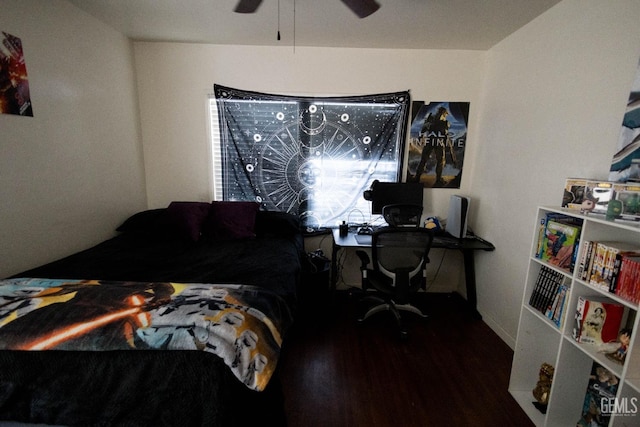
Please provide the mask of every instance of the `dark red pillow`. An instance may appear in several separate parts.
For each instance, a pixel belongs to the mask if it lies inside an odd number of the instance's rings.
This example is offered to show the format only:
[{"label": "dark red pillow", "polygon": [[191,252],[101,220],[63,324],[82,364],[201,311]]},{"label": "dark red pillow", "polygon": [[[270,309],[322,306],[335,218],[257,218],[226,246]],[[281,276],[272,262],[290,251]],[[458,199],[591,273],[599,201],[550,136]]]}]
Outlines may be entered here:
[{"label": "dark red pillow", "polygon": [[204,202],[171,202],[167,209],[168,214],[172,225],[177,232],[195,242],[199,240],[204,222],[210,212],[211,204]]},{"label": "dark red pillow", "polygon": [[256,216],[259,209],[259,204],[255,202],[235,201],[213,201],[211,205],[210,213],[206,220],[203,233],[215,239],[222,239],[227,240],[231,239],[252,238],[256,236],[255,229]]}]

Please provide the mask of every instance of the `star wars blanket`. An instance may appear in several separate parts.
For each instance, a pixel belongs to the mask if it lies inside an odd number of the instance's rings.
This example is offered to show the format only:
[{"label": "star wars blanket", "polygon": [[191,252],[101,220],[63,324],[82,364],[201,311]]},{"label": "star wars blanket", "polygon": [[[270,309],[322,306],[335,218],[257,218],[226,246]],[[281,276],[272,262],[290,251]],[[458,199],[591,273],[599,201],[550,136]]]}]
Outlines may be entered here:
[{"label": "star wars blanket", "polygon": [[125,282],[19,278],[0,281],[0,350],[66,350],[79,351],[142,350],[198,350],[215,354],[221,358],[239,380],[252,390],[260,391],[265,388],[276,367],[283,336],[291,322],[291,315],[282,298],[271,292],[253,286],[198,284],[186,284],[167,282]]}]

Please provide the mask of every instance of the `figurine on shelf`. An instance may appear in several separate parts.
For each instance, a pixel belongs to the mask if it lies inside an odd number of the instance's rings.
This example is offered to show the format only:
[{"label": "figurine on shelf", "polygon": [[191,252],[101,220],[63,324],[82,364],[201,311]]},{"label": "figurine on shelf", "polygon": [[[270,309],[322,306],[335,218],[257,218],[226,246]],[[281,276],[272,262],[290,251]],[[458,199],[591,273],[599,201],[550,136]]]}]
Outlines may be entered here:
[{"label": "figurine on shelf", "polygon": [[580,211],[580,213],[585,214],[592,212],[595,208],[599,199],[594,197],[593,198],[593,193],[592,191],[588,191],[586,195],[586,196],[581,204]]},{"label": "figurine on shelf", "polygon": [[616,350],[605,354],[610,359],[617,362],[617,363],[624,364],[627,352],[631,337],[632,330],[628,328],[624,328],[619,332],[618,339],[618,346]]},{"label": "figurine on shelf", "polygon": [[546,409],[548,402],[550,390],[554,373],[554,367],[547,363],[543,363],[540,368],[539,375],[539,379],[535,387],[532,392],[537,402],[533,402],[534,406],[543,413],[546,413]]}]

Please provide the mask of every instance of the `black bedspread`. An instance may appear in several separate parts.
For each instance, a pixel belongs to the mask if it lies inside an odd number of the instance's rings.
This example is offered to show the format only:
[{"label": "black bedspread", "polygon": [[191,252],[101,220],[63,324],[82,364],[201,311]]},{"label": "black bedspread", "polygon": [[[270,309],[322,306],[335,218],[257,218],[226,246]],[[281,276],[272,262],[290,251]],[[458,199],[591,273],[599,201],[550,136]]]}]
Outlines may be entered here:
[{"label": "black bedspread", "polygon": [[[89,352],[48,350],[44,351],[0,351],[0,420],[84,426],[153,426],[167,425],[200,426],[285,425],[282,397],[277,376],[273,377],[263,392],[253,391],[240,382],[216,355],[194,351],[117,351]],[[154,282],[167,282],[253,285],[268,289],[282,297],[294,314],[303,253],[303,244],[297,219],[291,215],[272,212],[259,212],[256,221],[256,237],[245,239],[219,239],[203,238],[197,241],[182,238],[170,233],[158,233],[147,226],[151,217],[166,217],[165,209],[143,212],[146,230],[142,231],[120,226],[121,234],[89,249],[51,263],[18,274],[13,277]]]},{"label": "black bedspread", "polygon": [[224,241],[220,242],[204,240],[196,242],[182,240],[122,234],[91,248],[60,260],[19,274],[14,277],[58,278],[63,279],[89,279],[127,281],[166,281],[194,283],[241,284],[258,286],[269,289],[282,296],[289,297],[295,294],[300,265],[300,249],[294,239],[286,237],[263,237],[252,239]]},{"label": "black bedspread", "polygon": [[203,238],[195,242],[169,233],[158,234],[126,232],[86,250],[13,276],[20,277],[130,281],[169,281],[190,283],[243,284],[270,289],[290,302],[294,301],[303,255],[303,245],[297,222],[291,215],[274,212],[259,212],[256,222],[256,238],[220,240]]}]

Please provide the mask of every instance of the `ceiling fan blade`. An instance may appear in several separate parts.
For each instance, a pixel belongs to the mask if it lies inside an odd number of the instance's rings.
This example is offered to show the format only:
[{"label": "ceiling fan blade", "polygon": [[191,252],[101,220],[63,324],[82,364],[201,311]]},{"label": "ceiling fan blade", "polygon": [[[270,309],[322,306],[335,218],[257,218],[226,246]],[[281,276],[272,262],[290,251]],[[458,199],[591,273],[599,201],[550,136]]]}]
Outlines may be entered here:
[{"label": "ceiling fan blade", "polygon": [[263,0],[239,0],[233,12],[240,13],[254,13],[258,8]]},{"label": "ceiling fan blade", "polygon": [[374,0],[342,0],[343,3],[348,7],[360,18],[364,18],[372,14],[380,8],[380,5]]}]

